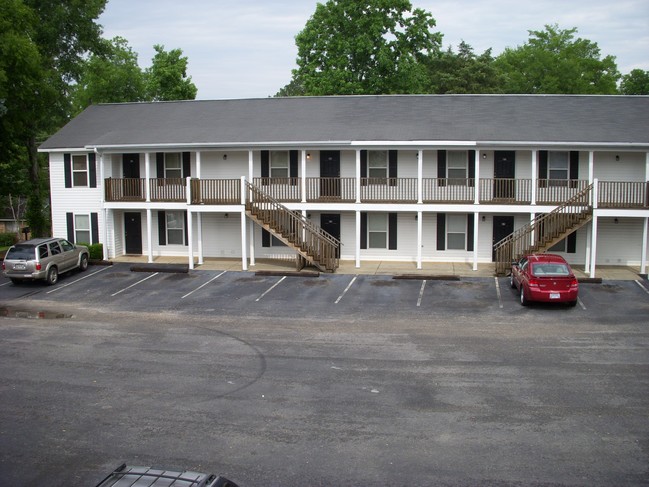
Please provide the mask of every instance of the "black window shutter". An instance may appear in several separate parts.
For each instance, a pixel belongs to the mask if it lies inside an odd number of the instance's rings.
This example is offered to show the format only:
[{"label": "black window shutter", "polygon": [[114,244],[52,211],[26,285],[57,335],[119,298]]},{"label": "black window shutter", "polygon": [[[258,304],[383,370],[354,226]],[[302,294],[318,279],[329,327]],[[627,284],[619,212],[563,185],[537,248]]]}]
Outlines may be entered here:
[{"label": "black window shutter", "polygon": [[270,247],[271,245],[271,237],[270,232],[264,229],[262,229],[262,247]]},{"label": "black window shutter", "polygon": [[182,155],[183,178],[191,177],[191,157],[190,152],[183,152]]},{"label": "black window shutter", "polygon": [[391,186],[397,186],[397,182],[398,150],[389,150],[389,166],[388,170],[389,184]]},{"label": "black window shutter", "polygon": [[157,178],[161,178],[160,179],[165,177],[164,168],[164,153],[156,153]]},{"label": "black window shutter", "polygon": [[71,158],[71,154],[67,153],[65,154],[64,155],[64,165],[65,187],[67,188],[71,188],[72,186],[72,177]]},{"label": "black window shutter", "polygon": [[571,181],[571,187],[576,189],[577,184],[579,169],[579,151],[570,151],[569,174],[569,178]]},{"label": "black window shutter", "polygon": [[[289,169],[289,178],[298,178],[298,150],[291,150],[289,154],[289,162],[290,160]],[[296,185],[298,180],[295,179],[291,179],[291,184]]]},{"label": "black window shutter", "polygon": [[[539,180],[548,180],[548,151],[542,149],[539,153],[538,176]],[[547,187],[547,181],[542,181],[539,187]]]},{"label": "black window shutter", "polygon": [[[360,177],[363,178],[367,178],[368,176],[368,151],[366,150],[361,150],[360,153],[360,160],[361,170]],[[362,181],[362,185],[367,185],[367,181],[365,180],[366,181]]]},{"label": "black window shutter", "polygon": [[470,180],[468,185],[471,187],[475,187],[475,170],[476,150],[468,150],[468,177]]},{"label": "black window shutter", "polygon": [[99,243],[99,233],[98,218],[98,214],[96,213],[91,213],[91,240],[93,240],[89,243],[94,244]]},{"label": "black window shutter", "polygon": [[269,151],[265,150],[261,151],[261,177],[266,178],[270,176],[270,155]]},{"label": "black window shutter", "polygon": [[158,211],[158,225],[159,241],[159,245],[166,245],[166,215],[165,211]]},{"label": "black window shutter", "polygon": [[367,240],[368,220],[368,216],[366,212],[361,212],[361,217],[360,246],[361,249],[367,249]]},{"label": "black window shutter", "polygon": [[567,238],[567,253],[576,253],[576,251],[577,231],[575,231],[570,234]]},{"label": "black window shutter", "polygon": [[388,248],[391,250],[397,250],[397,238],[398,234],[397,227],[397,213],[389,213],[388,222],[388,235],[389,241]]},{"label": "black window shutter", "polygon": [[187,212],[184,212],[184,245],[187,246],[188,246],[189,239],[188,238],[188,216]]},{"label": "black window shutter", "polygon": [[474,226],[475,216],[472,212],[467,215],[467,231],[466,233],[467,237],[467,241],[466,245],[467,251],[474,251]]},{"label": "black window shutter", "polygon": [[446,186],[446,150],[437,150],[437,161],[438,173],[437,175],[438,179],[438,186]]},{"label": "black window shutter", "polygon": [[93,152],[88,155],[89,171],[88,175],[89,181],[89,188],[96,188],[97,186],[96,158],[96,154]]},{"label": "black window shutter", "polygon": [[66,213],[67,227],[67,233],[68,239],[71,243],[75,243],[74,221],[74,217],[73,213]]},{"label": "black window shutter", "polygon": [[445,226],[446,218],[446,213],[437,213],[437,250],[445,250],[446,224]]}]

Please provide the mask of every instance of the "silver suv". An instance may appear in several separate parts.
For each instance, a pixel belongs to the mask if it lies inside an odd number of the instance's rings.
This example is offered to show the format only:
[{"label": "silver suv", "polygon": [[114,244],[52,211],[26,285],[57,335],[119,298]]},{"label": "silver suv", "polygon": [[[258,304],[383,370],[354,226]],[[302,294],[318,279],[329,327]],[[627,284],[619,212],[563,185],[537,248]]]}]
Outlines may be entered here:
[{"label": "silver suv", "polygon": [[63,238],[43,238],[34,239],[19,243],[9,248],[2,264],[3,274],[16,284],[29,280],[44,280],[50,285],[56,284],[59,274],[74,269],[86,270],[88,266],[89,252],[87,247],[80,245],[75,245]]}]

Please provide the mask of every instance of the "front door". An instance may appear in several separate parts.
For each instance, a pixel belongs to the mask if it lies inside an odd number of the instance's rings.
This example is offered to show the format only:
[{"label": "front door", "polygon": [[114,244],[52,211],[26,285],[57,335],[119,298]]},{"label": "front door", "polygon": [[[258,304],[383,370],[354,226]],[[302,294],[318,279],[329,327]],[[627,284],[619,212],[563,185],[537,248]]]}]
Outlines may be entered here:
[{"label": "front door", "polygon": [[[494,215],[493,220],[493,245],[499,242],[513,233],[514,229],[514,216],[510,216]],[[492,260],[495,260],[495,251],[492,255]]]},{"label": "front door", "polygon": [[123,154],[122,160],[123,164],[123,178],[125,179],[123,188],[124,196],[138,199],[144,197],[141,193],[139,177],[140,179],[140,161],[139,154]]},{"label": "front door", "polygon": [[[321,228],[328,233],[333,237],[339,241],[340,241],[340,232],[341,218],[340,214],[332,214],[323,213],[321,216]],[[340,258],[340,249],[338,246],[336,258]]]},{"label": "front door", "polygon": [[142,237],[141,214],[137,212],[125,212],[124,217],[125,245],[125,250],[126,254],[133,254],[138,255],[142,254]]},{"label": "front door", "polygon": [[494,158],[494,199],[515,199],[515,151],[495,151]]},{"label": "front door", "polygon": [[323,199],[340,199],[341,195],[340,176],[340,151],[320,151],[320,175],[321,179],[320,188],[320,197]]}]

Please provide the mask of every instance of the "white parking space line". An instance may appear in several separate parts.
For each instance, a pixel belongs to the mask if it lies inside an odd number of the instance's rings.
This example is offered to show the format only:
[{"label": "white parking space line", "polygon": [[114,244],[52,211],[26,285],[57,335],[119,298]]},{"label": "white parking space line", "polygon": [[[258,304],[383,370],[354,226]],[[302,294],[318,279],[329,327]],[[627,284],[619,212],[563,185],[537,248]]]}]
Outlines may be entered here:
[{"label": "white parking space line", "polygon": [[0,287],[5,286],[11,283],[11,281],[8,281],[2,284],[0,284]]},{"label": "white parking space line", "polygon": [[69,286],[85,279],[93,276],[108,269],[109,267],[107,266],[97,271],[90,274],[88,274],[76,280],[57,287],[56,288],[46,292],[46,294],[50,294],[58,291]]},{"label": "white parking space line", "polygon": [[503,309],[503,304],[501,294],[498,278],[496,277],[494,277],[494,278],[499,305],[499,308]]},{"label": "white parking space line", "polygon": [[578,297],[577,300],[580,306],[583,310],[586,310],[587,308],[582,301],[581,298]]},{"label": "white parking space line", "polygon": [[260,301],[263,297],[271,291],[277,286],[284,280],[285,280],[287,276],[283,276],[282,278],[267,290],[255,300],[256,302]]},{"label": "white parking space line", "polygon": [[649,290],[638,280],[635,280],[636,283],[645,293],[649,294]]},{"label": "white parking space line", "polygon": [[119,291],[110,295],[113,297],[137,285],[159,274],[157,272],[153,274]]},{"label": "white parking space line", "polygon": [[426,284],[427,280],[423,280],[422,283],[417,303],[417,307],[420,307],[421,305],[422,300],[424,291]]},{"label": "white parking space line", "polygon": [[337,299],[334,304],[338,304],[351,287],[357,278],[359,276],[357,275],[355,276],[354,276],[350,283],[348,285],[343,292]]},{"label": "white parking space line", "polygon": [[216,276],[192,291],[188,293],[181,297],[181,299],[183,299],[189,296],[195,292],[201,289],[220,277],[228,271],[224,271],[222,272]]}]

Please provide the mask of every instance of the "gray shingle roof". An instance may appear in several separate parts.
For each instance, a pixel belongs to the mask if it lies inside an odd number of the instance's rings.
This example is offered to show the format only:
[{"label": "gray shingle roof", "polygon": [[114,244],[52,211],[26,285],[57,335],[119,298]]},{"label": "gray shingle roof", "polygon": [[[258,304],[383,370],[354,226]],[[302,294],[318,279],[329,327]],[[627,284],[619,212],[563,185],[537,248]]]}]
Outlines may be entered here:
[{"label": "gray shingle roof", "polygon": [[495,95],[386,95],[382,96],[343,96],[115,104],[91,106],[42,144],[41,151],[91,147],[127,147],[238,146],[245,147],[278,144],[299,145],[377,141],[398,141],[408,143],[443,141],[522,144],[533,143],[550,145],[563,143],[649,146],[649,96]]}]

